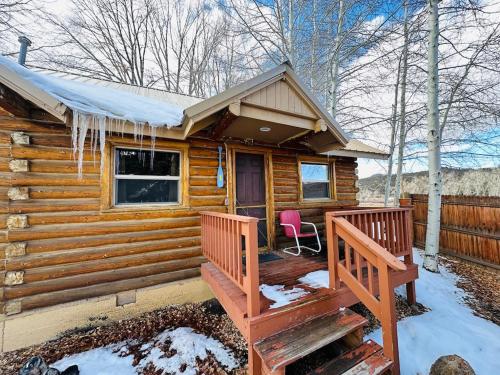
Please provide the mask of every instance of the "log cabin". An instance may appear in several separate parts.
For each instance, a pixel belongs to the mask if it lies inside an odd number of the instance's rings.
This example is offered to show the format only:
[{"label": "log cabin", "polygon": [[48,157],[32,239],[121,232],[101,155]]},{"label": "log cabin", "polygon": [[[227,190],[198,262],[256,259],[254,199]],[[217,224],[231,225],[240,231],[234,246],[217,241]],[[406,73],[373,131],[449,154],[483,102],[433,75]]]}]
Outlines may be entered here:
[{"label": "log cabin", "polygon": [[[321,237],[336,242],[337,234],[328,233],[327,223],[345,219],[329,213],[349,209],[351,224],[361,227],[365,219],[366,235],[381,227],[384,216],[393,220],[394,255],[405,255],[405,263],[412,266],[407,211],[357,212],[357,158],[387,158],[387,154],[349,137],[301,82],[288,62],[206,100],[159,90],[52,71],[26,68],[2,56],[0,62],[0,226],[2,350],[10,350],[51,338],[62,331],[94,321],[121,318],[169,304],[202,300],[216,295],[249,342],[250,371],[256,374],[268,368],[257,359],[260,348],[253,347],[257,339],[277,332],[269,327],[255,334],[248,319],[268,312],[264,318],[271,323],[269,301],[259,308],[259,276],[248,282],[250,270],[259,270],[258,255],[287,247],[292,240],[283,235],[279,221],[280,211],[299,210],[302,220],[316,224]],[[235,271],[221,264],[207,235],[220,233],[222,225],[249,228],[236,242],[237,257],[247,254],[246,263]],[[355,303],[362,299],[355,294],[334,303],[323,294],[319,307],[308,307],[292,321]],[[244,313],[228,300],[233,286],[223,289],[220,279],[233,277],[244,304]],[[410,296],[417,270],[413,266],[396,285],[407,283]],[[309,271],[320,268],[299,258],[281,260]],[[328,269],[337,257],[328,242]],[[215,242],[229,251],[224,235]],[[332,268],[330,285],[340,283]],[[279,316],[275,327],[283,327],[283,316]],[[280,273],[267,270],[270,278]],[[343,241],[356,241],[344,234]]]}]

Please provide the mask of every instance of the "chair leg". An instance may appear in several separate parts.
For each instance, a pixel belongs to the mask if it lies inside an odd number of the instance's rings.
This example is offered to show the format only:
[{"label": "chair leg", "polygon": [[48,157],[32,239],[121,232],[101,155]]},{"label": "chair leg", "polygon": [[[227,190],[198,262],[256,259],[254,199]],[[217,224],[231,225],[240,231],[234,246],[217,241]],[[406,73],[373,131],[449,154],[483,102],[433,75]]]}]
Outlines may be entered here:
[{"label": "chair leg", "polygon": [[[288,254],[295,256],[299,256],[301,254],[301,250],[300,246],[291,246],[293,247],[289,247],[282,249],[282,251]],[[297,251],[295,252],[289,251],[292,249],[297,249]]]}]

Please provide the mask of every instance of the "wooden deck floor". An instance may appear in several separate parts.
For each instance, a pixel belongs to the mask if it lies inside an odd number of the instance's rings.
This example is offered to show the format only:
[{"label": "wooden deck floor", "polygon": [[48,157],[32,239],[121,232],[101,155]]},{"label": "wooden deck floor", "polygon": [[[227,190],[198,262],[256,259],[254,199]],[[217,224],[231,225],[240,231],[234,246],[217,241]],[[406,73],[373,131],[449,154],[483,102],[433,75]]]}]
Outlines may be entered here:
[{"label": "wooden deck floor", "polygon": [[[321,288],[316,289],[305,285],[298,280],[310,272],[321,270],[327,270],[327,263],[325,259],[320,257],[301,257],[288,257],[259,264],[260,285],[284,285],[286,290],[298,287],[307,290],[308,294],[285,306],[277,308],[269,308],[272,303],[260,292],[260,304],[261,312],[258,316],[248,320],[247,314],[246,295],[212,263],[206,263],[202,265],[202,277],[209,285],[216,297],[221,303],[232,320],[247,339],[251,337],[251,341],[260,336],[259,332],[266,332],[270,329],[276,332],[303,320],[336,310],[341,306],[348,307],[358,302],[356,296],[346,287],[342,285],[340,289],[336,290]],[[398,286],[418,278],[417,265],[410,265],[407,271],[400,273],[394,283]]]}]

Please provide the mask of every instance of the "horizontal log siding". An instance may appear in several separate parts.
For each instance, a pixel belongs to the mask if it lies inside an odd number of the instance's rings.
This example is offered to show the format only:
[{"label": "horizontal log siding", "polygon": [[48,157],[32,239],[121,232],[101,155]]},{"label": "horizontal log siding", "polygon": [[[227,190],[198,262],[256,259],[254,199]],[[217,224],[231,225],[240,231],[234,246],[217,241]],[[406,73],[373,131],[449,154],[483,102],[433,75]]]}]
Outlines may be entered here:
[{"label": "horizontal log siding", "polygon": [[[273,169],[275,218],[276,248],[279,249],[288,246],[293,245],[293,241],[285,237],[279,224],[279,213],[284,210],[291,209],[298,209],[301,213],[302,221],[306,221],[315,223],[319,232],[321,237],[323,237],[324,225],[324,213],[332,208],[358,206],[358,202],[356,196],[358,190],[356,182],[357,178],[356,172],[357,164],[354,158],[335,158],[335,175],[337,199],[328,201],[319,201],[301,202],[299,188],[300,183],[299,179],[297,155],[273,155]],[[325,156],[325,161],[329,160]]]},{"label": "horizontal log siding", "polygon": [[[440,248],[444,252],[474,261],[485,262],[498,267],[500,263],[500,197],[452,196],[442,195],[441,215]],[[426,225],[427,221],[428,199],[427,195],[411,195],[414,208],[414,241],[416,245],[421,247],[425,246]]]},{"label": "horizontal log siding", "polygon": [[[84,178],[79,180],[71,146],[71,132],[63,125],[42,123],[4,117],[0,117],[0,274],[2,283],[0,308],[2,312],[8,304],[20,306],[21,311],[183,279],[199,275],[199,265],[204,261],[200,247],[200,210],[225,211],[225,189],[216,188],[217,144],[192,140],[189,150],[189,183],[190,205],[179,209],[113,210],[101,210],[101,188],[99,172],[100,153],[84,152]],[[17,229],[7,229],[7,219],[13,215],[27,215],[29,227]],[[29,200],[9,200],[8,193],[10,187],[29,187]],[[14,159],[28,160],[29,172],[11,172],[9,162]],[[6,257],[7,246],[21,243],[26,244],[25,255]],[[30,138],[30,145],[12,144],[11,133],[24,131]],[[10,286],[6,274],[23,272],[22,284]],[[157,139],[156,145],[161,148],[162,140]],[[124,137],[130,144],[132,137]]]}]

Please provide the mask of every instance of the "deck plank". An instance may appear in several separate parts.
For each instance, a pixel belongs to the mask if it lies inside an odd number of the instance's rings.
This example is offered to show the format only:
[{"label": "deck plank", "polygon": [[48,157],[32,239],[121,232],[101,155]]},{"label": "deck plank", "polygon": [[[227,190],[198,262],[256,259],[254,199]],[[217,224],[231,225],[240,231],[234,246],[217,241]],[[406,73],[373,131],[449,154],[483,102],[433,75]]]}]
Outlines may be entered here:
[{"label": "deck plank", "polygon": [[340,339],[350,333],[366,324],[367,320],[363,317],[347,309],[338,313],[324,315],[264,339],[254,344],[254,348],[268,368],[274,371],[294,362],[303,357],[331,343]]}]

